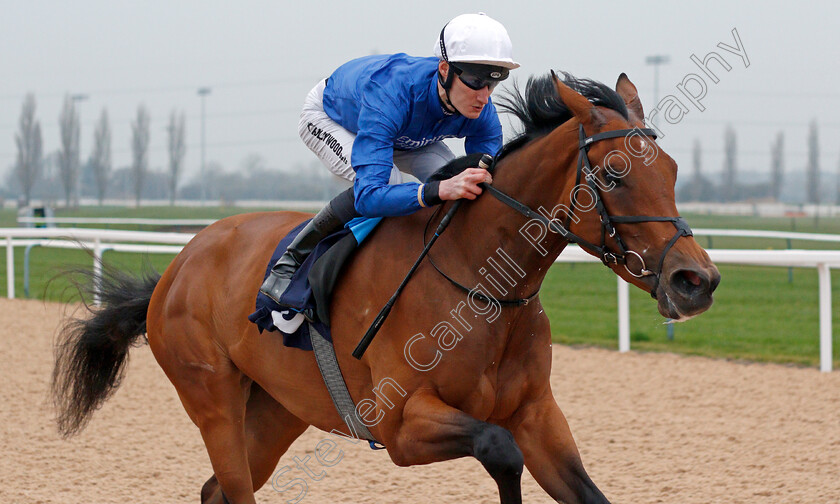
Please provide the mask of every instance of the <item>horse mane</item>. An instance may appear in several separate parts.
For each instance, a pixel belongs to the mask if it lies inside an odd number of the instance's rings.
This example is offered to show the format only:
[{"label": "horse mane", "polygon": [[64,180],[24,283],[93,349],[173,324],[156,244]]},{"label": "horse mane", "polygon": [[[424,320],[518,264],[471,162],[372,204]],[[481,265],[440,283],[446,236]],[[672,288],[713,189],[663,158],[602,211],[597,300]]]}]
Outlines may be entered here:
[{"label": "horse mane", "polygon": [[[540,76],[530,76],[523,92],[515,80],[512,88],[500,96],[496,105],[502,112],[513,114],[523,123],[523,130],[505,144],[497,157],[497,161],[530,141],[545,135],[572,118],[573,114],[560,98],[555,86],[551,73]],[[622,97],[614,90],[602,83],[589,79],[578,79],[566,72],[561,72],[565,84],[585,97],[596,106],[601,106],[619,112],[625,119],[629,119],[628,111]],[[478,153],[454,159],[431,175],[426,181],[441,180],[451,178],[467,168],[476,166],[482,154]]]},{"label": "horse mane", "polygon": [[[533,76],[528,79],[523,93],[516,81],[513,85],[513,89],[502,95],[496,104],[500,111],[512,114],[520,120],[524,129],[511,140],[505,144],[499,156],[501,158],[532,140],[544,136],[573,117],[572,113],[562,101],[555,87],[552,75],[548,73],[541,76]],[[566,72],[561,72],[563,76],[562,82],[585,97],[596,106],[608,108],[620,113],[626,119],[630,119],[625,102],[617,92],[602,83],[589,79],[579,79]]]}]

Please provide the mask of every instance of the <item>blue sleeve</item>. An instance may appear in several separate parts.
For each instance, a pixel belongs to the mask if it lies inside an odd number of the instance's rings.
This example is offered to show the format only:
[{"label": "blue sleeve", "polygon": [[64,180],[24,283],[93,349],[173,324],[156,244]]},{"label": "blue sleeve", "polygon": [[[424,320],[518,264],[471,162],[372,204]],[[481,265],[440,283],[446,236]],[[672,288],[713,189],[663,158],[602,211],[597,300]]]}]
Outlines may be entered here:
[{"label": "blue sleeve", "polygon": [[356,173],[354,184],[355,204],[356,210],[365,217],[378,217],[408,215],[422,208],[418,199],[419,184],[415,182],[393,185],[388,185],[393,163],[394,140],[403,123],[407,107],[394,101],[394,97],[373,81],[365,90],[358,121],[359,129],[352,150],[351,163]]},{"label": "blue sleeve", "polygon": [[420,184],[415,182],[392,185],[388,185],[391,171],[391,167],[384,167],[380,165],[368,165],[356,168],[356,178],[354,182],[355,208],[364,217],[380,217],[408,215],[422,208],[418,198]]},{"label": "blue sleeve", "polygon": [[503,138],[502,129],[495,106],[491,103],[488,103],[480,116],[471,127],[465,139],[465,150],[466,154],[480,153],[488,153],[495,156],[501,150],[503,143]]}]

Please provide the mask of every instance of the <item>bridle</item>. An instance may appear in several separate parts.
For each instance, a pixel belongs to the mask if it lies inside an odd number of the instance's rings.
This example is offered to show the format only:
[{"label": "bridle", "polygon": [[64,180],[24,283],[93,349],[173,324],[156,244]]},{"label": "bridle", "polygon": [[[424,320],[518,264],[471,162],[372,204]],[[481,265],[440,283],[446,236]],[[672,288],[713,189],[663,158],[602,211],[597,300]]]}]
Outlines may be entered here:
[{"label": "bridle", "polygon": [[[484,188],[503,203],[530,219],[536,219],[571,243],[575,243],[599,258],[604,265],[624,265],[628,273],[637,278],[653,276],[654,281],[650,296],[655,299],[665,258],[669,251],[680,237],[694,235],[688,224],[681,216],[674,217],[660,216],[611,216],[606,210],[599,185],[595,183],[596,172],[593,172],[588,154],[590,147],[598,141],[615,138],[625,138],[634,134],[641,134],[651,138],[656,138],[655,130],[648,128],[622,129],[603,132],[590,136],[586,136],[583,125],[579,125],[579,152],[575,188],[581,184],[581,179],[585,178],[587,185],[597,196],[595,206],[599,213],[601,226],[601,245],[594,244],[571,231],[570,227],[577,205],[576,198],[571,197],[571,207],[563,224],[559,223],[558,219],[550,219],[521,202],[490,185],[483,184]],[[655,271],[647,269],[643,258],[639,253],[628,249],[615,228],[614,224],[634,224],[644,222],[670,222],[676,227],[676,232],[664,248]],[[640,273],[636,273],[628,267],[627,260],[629,256],[637,258],[641,263]],[[503,304],[524,305],[538,293],[534,293],[526,299],[512,300],[497,300]],[[471,290],[447,276],[434,265],[436,269],[451,282],[465,290]],[[618,249],[613,251],[606,243],[607,236],[613,239]],[[491,174],[495,166],[495,159],[491,170]]]}]

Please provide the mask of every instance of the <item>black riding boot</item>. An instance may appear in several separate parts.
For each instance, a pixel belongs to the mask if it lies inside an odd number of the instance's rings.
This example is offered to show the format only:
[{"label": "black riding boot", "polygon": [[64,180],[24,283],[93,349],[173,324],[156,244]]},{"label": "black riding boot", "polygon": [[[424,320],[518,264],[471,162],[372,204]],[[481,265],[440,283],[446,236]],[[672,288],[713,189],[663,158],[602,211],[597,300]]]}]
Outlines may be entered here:
[{"label": "black riding boot", "polygon": [[350,188],[332,200],[305,226],[288,247],[284,254],[275,264],[260,289],[262,293],[279,303],[282,295],[288,287],[295,272],[322,239],[340,229],[353,218],[359,216],[354,207],[354,200],[353,189]]}]

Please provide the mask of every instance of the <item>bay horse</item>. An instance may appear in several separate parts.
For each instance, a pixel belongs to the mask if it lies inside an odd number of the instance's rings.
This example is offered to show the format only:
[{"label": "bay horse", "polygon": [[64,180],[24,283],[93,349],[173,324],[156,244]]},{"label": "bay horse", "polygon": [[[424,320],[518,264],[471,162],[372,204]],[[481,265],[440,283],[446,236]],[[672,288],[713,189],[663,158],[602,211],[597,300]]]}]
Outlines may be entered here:
[{"label": "bay horse", "polygon": [[[663,316],[681,320],[708,310],[721,275],[678,216],[673,194],[678,165],[654,143],[634,84],[622,73],[614,90],[594,81],[552,74],[529,81],[524,94],[516,88],[506,107],[524,121],[525,133],[505,147],[497,162],[492,186],[515,202],[485,195],[463,205],[425,262],[421,264],[365,355],[359,360],[350,357],[355,345],[423,248],[431,222],[442,214],[428,208],[409,216],[385,219],[353,256],[336,284],[330,307],[332,336],[340,367],[359,416],[396,465],[409,466],[471,456],[479,460],[498,485],[501,504],[521,503],[520,477],[525,465],[552,499],[572,504],[609,502],[586,473],[568,425],[549,387],[551,333],[537,293],[549,267],[570,241],[576,241],[621,277],[653,295]],[[202,503],[255,503],[254,492],[267,482],[285,451],[310,425],[327,432],[348,432],[323,383],[313,353],[286,347],[277,333],[261,332],[248,319],[269,258],[281,237],[309,216],[300,212],[269,212],[232,216],[210,225],[192,239],[161,276],[136,277],[115,271],[101,285],[101,304],[88,319],[77,319],[65,326],[57,346],[53,382],[59,430],[66,437],[79,431],[119,384],[130,347],[144,337],[203,438],[214,472],[200,492]],[[469,293],[446,280],[436,269],[471,289]]]}]

